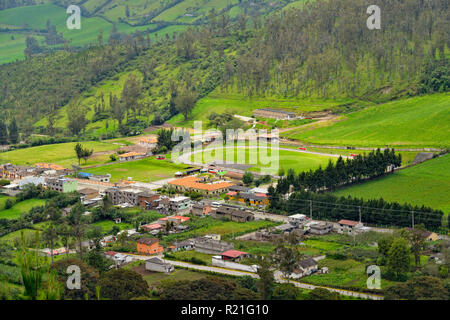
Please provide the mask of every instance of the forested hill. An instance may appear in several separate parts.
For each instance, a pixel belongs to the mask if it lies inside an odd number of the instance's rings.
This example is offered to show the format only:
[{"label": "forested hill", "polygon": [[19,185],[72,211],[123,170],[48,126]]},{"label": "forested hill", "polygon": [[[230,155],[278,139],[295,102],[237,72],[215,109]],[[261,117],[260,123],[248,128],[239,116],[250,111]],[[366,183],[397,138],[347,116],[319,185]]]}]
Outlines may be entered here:
[{"label": "forested hill", "polygon": [[[128,37],[112,44],[99,46],[80,52],[61,52],[31,57],[24,61],[0,66],[0,110],[3,119],[17,118],[22,132],[40,118],[53,114],[59,108],[74,102],[75,98],[103,79],[117,79],[124,72],[133,73],[139,83],[137,93],[139,110],[130,109],[130,113],[150,113],[157,116],[159,122],[166,120],[177,112],[172,105],[174,93],[184,91],[194,92],[193,97],[198,98],[206,95],[217,87],[226,92],[252,97],[295,97],[348,98],[380,102],[403,96],[429,92],[448,91],[449,10],[447,0],[424,1],[420,0],[377,0],[382,10],[382,30],[368,30],[366,23],[368,16],[366,11],[371,1],[357,0],[318,0],[304,4],[302,9],[294,8],[270,15],[263,21],[250,23],[244,13],[234,22],[220,15],[206,25],[190,27],[186,32],[154,41],[142,36]],[[96,107],[95,103],[87,108]]]}]

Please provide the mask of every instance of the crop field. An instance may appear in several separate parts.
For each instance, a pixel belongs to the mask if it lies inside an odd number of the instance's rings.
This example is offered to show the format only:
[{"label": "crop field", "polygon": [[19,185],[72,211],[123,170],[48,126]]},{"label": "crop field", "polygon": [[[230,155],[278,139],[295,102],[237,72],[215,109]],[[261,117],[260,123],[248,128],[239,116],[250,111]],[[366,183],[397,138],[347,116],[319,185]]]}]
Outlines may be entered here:
[{"label": "crop field", "polygon": [[86,172],[97,174],[111,174],[111,181],[116,182],[122,179],[126,179],[129,177],[136,181],[147,182],[160,180],[174,177],[174,173],[178,171],[184,171],[188,166],[180,164],[175,164],[166,160],[157,160],[153,157],[135,161],[118,163],[84,170]]},{"label": "crop field", "polygon": [[314,129],[298,129],[286,132],[282,135],[305,142],[328,145],[342,145],[382,147],[386,146],[397,147],[403,146],[408,147],[448,147],[450,139],[449,125],[450,121],[450,93],[437,94],[400,100],[367,108],[347,115],[341,121],[332,123],[328,126],[324,126]]},{"label": "crop field", "polygon": [[423,205],[442,210],[448,214],[450,211],[450,154],[442,157],[436,158],[415,166],[401,170],[389,176],[357,185],[348,187],[333,193],[338,196],[352,196],[366,199],[377,198],[381,197],[385,200],[390,201],[405,202],[417,205]]},{"label": "crop field", "polygon": [[[268,149],[246,148],[242,147],[232,149],[223,148],[216,151],[210,150],[203,151],[201,155],[203,163],[210,163],[219,160],[226,160],[228,163],[233,161],[236,163],[253,165],[253,167],[249,170],[257,172],[268,172],[272,174],[277,174],[278,168],[271,163],[273,157],[279,157],[279,166],[286,171],[291,168],[295,170],[296,172],[307,171],[311,169],[316,169],[320,166],[324,167],[328,164],[329,160],[335,161],[337,158],[286,150],[278,150],[278,156],[275,150],[274,154]],[[191,160],[196,162],[200,159],[200,154],[191,154]],[[226,155],[229,151],[234,157],[233,159]]]},{"label": "crop field", "polygon": [[[33,165],[37,163],[43,162],[57,164],[70,169],[71,164],[79,164],[75,154],[74,148],[77,143],[73,142],[70,143],[66,143],[47,145],[15,150],[7,152],[0,153],[0,163],[13,163],[17,165]],[[120,148],[120,146],[110,143],[90,141],[88,142],[82,142],[83,147],[94,150],[94,153],[99,152],[105,152],[114,150]],[[100,158],[87,160],[87,165],[105,162],[105,156]],[[84,164],[84,160],[82,160],[82,164]]]}]

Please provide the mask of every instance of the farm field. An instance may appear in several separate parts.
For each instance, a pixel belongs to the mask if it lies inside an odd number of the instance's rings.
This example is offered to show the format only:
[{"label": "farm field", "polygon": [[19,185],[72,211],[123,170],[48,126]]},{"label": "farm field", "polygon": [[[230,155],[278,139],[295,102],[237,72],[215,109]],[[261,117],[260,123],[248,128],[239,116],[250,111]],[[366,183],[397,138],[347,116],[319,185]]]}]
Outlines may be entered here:
[{"label": "farm field", "polygon": [[[15,219],[19,218],[22,214],[27,212],[33,208],[34,207],[41,206],[45,205],[45,200],[39,199],[27,199],[29,200],[22,201],[13,205],[10,209],[6,209],[0,210],[0,219]],[[0,200],[1,202],[1,197]]]},{"label": "farm field", "polygon": [[135,161],[116,163],[96,168],[86,169],[83,171],[95,174],[104,174],[111,173],[111,182],[116,182],[122,179],[126,179],[129,177],[136,181],[147,182],[165,179],[173,177],[175,172],[180,171],[184,171],[188,166],[181,164],[175,164],[166,160],[156,160],[155,157],[151,157]]},{"label": "farm field", "polygon": [[342,145],[381,147],[387,146],[394,147],[448,147],[450,139],[448,124],[450,120],[450,94],[442,93],[399,100],[380,105],[374,106],[346,115],[341,121],[332,123],[328,126],[324,126],[313,129],[297,129],[285,132],[280,135],[305,142],[326,145]]},{"label": "farm field", "polygon": [[412,204],[429,206],[433,208],[443,210],[446,214],[450,213],[450,200],[449,196],[450,188],[450,155],[446,155],[438,158],[433,159],[415,166],[401,170],[389,176],[342,189],[332,193],[337,196],[352,196],[367,199],[382,197],[386,201],[396,201],[402,203],[407,202]]},{"label": "farm field", "polygon": [[[227,149],[217,150],[217,152],[211,150],[202,152],[202,163],[208,163],[224,159],[228,162],[232,161],[244,164],[255,165],[249,170],[256,172],[268,171],[273,174],[277,174],[279,168],[271,168],[271,157],[275,155],[270,154],[270,149],[261,149],[240,147],[235,149],[234,155],[234,159],[228,159],[225,154],[233,149]],[[279,160],[280,168],[282,168],[286,171],[291,168],[297,172],[306,171],[312,169],[316,169],[320,166],[324,167],[328,164],[329,160],[334,161],[336,158],[313,154],[284,150],[279,150]],[[200,154],[191,154],[191,161],[198,162],[196,157],[200,158]]]},{"label": "farm field", "polygon": [[[76,144],[74,141],[70,143],[66,143],[47,145],[15,150],[3,153],[0,153],[0,163],[13,163],[17,165],[33,165],[37,163],[44,162],[56,164],[69,168],[70,168],[71,164],[77,164],[78,162],[75,153],[74,148]],[[94,154],[98,152],[105,152],[114,150],[120,148],[120,146],[110,143],[91,141],[87,142],[82,142],[83,147],[94,150]],[[93,158],[87,161],[88,165],[105,162],[108,157],[104,156],[96,159],[94,155]],[[84,165],[84,160],[82,160],[82,165]]]}]

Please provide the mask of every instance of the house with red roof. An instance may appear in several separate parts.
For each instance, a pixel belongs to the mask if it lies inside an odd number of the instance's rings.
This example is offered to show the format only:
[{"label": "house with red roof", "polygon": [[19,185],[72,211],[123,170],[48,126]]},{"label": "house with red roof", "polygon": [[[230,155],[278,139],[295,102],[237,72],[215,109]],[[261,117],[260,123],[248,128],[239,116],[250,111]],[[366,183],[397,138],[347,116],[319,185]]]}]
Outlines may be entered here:
[{"label": "house with red roof", "polygon": [[361,229],[363,226],[362,222],[355,221],[342,219],[338,223],[337,232],[341,234],[345,234],[344,233],[351,235],[358,233],[359,229]]},{"label": "house with red roof", "polygon": [[237,250],[231,249],[221,253],[222,260],[227,261],[240,261],[244,258],[246,258],[250,255],[246,252],[239,251]]}]

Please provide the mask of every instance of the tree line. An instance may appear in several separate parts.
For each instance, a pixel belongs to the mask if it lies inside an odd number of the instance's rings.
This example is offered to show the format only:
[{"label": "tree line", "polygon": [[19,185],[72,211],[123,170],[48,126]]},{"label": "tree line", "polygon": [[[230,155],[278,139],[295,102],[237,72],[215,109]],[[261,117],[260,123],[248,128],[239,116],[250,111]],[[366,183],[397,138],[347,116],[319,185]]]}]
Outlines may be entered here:
[{"label": "tree line", "polygon": [[402,159],[400,154],[395,154],[394,149],[386,149],[382,152],[378,149],[367,154],[357,155],[353,158],[345,160],[340,156],[335,164],[330,160],[325,170],[320,165],[318,169],[300,173],[296,175],[293,169],[290,169],[285,177],[280,178],[277,185],[277,192],[284,195],[289,191],[291,185],[295,191],[308,190],[313,192],[320,191],[331,191],[338,187],[360,182],[364,180],[376,178],[384,175],[389,172],[393,172],[395,168],[400,167]]},{"label": "tree line", "polygon": [[377,199],[365,200],[349,196],[347,197],[339,197],[329,194],[317,193],[306,191],[297,191],[293,193],[288,197],[281,195],[275,188],[271,186],[268,191],[269,205],[271,212],[290,215],[290,214],[303,213],[309,215],[312,211],[313,219],[335,221],[346,219],[356,221],[361,217],[361,221],[367,224],[379,226],[387,226],[410,227],[414,221],[415,224],[423,223],[428,230],[437,230],[443,226],[442,221],[444,214],[441,210],[435,210],[429,207],[406,204],[401,204],[397,202],[388,202],[381,198]]}]

